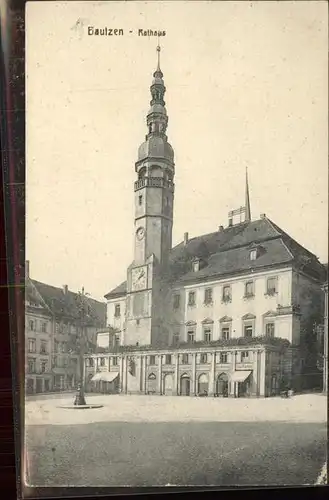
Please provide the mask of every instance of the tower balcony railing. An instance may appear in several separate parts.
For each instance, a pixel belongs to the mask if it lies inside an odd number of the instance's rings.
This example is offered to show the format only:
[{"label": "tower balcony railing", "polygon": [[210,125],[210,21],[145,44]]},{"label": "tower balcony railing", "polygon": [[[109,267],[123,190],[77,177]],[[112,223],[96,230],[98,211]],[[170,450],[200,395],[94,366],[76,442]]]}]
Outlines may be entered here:
[{"label": "tower balcony railing", "polygon": [[134,184],[135,191],[136,191],[145,187],[167,188],[168,188],[173,191],[174,189],[174,183],[161,177],[144,177],[144,178],[137,180]]}]

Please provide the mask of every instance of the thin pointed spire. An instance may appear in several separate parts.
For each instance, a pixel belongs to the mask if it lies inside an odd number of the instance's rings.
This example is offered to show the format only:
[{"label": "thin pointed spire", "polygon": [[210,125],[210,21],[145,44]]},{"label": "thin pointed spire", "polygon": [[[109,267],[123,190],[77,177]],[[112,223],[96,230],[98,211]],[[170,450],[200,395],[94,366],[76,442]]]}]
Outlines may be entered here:
[{"label": "thin pointed spire", "polygon": [[158,44],[156,49],[157,51],[157,71],[161,71],[160,66],[160,57],[161,49],[159,41],[159,36],[158,39]]},{"label": "thin pointed spire", "polygon": [[245,220],[249,222],[250,220],[251,222],[251,216],[250,199],[249,194],[248,175],[248,169],[246,166],[246,182],[245,201]]}]

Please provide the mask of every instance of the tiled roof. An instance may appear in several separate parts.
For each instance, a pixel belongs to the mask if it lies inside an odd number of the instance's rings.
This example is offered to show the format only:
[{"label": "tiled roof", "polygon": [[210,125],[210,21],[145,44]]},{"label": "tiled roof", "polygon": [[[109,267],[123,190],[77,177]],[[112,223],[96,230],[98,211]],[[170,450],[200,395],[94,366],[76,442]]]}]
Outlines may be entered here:
[{"label": "tiled roof", "polygon": [[105,298],[108,298],[117,296],[121,296],[126,294],[127,282],[125,281],[118,286],[112,290],[106,295],[105,294]]},{"label": "tiled roof", "polygon": [[[315,255],[303,247],[265,216],[258,220],[235,225],[216,232],[189,239],[187,243],[182,242],[173,248],[170,253],[168,278],[172,283],[176,283],[209,278],[215,276],[244,272],[248,270],[295,262],[307,272],[318,279],[323,279],[324,268]],[[250,261],[248,248],[253,244],[259,244],[264,248],[264,252],[254,261]],[[106,295],[106,298],[123,296],[126,292],[126,281]],[[203,259],[207,265],[197,272],[191,272],[191,262],[195,257]]]},{"label": "tiled roof", "polygon": [[[31,279],[26,288],[27,292],[27,298],[29,297],[39,298],[39,301],[45,305],[58,319],[79,319],[79,309],[78,294],[69,290],[65,293],[63,288],[56,287]],[[104,327],[106,324],[106,304],[86,296],[86,325],[91,326]]]},{"label": "tiled roof", "polygon": [[247,246],[225,250],[212,255],[208,260],[207,266],[197,272],[192,270],[180,278],[179,282],[196,281],[201,281],[204,279],[219,276],[230,275],[247,271],[252,271],[273,265],[274,266],[290,263],[292,259],[290,253],[282,243],[281,238],[262,243],[262,247],[263,251],[256,260],[250,260],[250,251]]}]

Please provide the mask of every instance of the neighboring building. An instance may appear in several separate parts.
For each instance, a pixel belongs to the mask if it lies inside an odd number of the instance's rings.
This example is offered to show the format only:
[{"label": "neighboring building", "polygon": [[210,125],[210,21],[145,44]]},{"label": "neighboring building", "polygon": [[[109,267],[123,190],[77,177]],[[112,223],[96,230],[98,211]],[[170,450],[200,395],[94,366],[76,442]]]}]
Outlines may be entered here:
[{"label": "neighboring building", "polygon": [[[25,345],[26,373],[26,392],[31,393],[64,390],[75,388],[79,377],[79,339],[81,332],[81,316],[79,311],[78,294],[68,290],[68,287],[58,288],[31,279],[29,275],[29,263],[26,262],[26,293],[25,297],[26,323]],[[96,345],[96,333],[98,329],[103,328],[106,324],[106,304],[86,297],[86,312],[84,322],[84,332],[89,349],[94,349]]]},{"label": "neighboring building", "polygon": [[324,317],[324,327],[323,348],[323,390],[326,394],[328,391],[328,307],[329,309],[328,302],[328,264],[326,267],[326,280],[323,288],[325,296]]},{"label": "neighboring building", "polygon": [[282,386],[292,385],[299,389],[301,376],[307,353],[308,332],[312,332],[314,321],[321,313],[323,266],[313,254],[300,245],[263,214],[259,220],[251,220],[248,180],[246,177],[246,205],[229,213],[228,227],[221,226],[213,233],[191,238],[186,233],[182,242],[172,249],[172,235],[175,167],[173,150],[167,139],[166,132],[168,119],[164,101],[165,88],[159,64],[151,86],[151,107],[147,116],[148,131],[145,142],[140,146],[135,167],[137,178],[134,184],[135,214],[135,245],[134,260],[127,270],[127,280],[106,295],[108,324],[112,327],[111,334],[103,331],[98,338],[98,353],[86,359],[86,383],[89,388],[94,383],[103,384],[100,390],[165,394],[207,394],[267,396],[278,393]]}]

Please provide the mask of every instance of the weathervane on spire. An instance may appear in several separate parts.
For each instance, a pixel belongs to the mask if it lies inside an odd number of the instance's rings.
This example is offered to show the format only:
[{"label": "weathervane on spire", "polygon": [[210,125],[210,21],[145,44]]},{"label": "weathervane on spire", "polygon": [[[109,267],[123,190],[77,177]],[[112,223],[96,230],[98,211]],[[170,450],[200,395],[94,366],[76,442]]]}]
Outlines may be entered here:
[{"label": "weathervane on spire", "polygon": [[159,36],[158,39],[158,44],[156,48],[157,51],[158,59],[157,69],[160,70],[160,55],[161,49],[159,40]]}]

